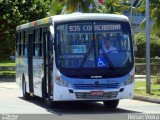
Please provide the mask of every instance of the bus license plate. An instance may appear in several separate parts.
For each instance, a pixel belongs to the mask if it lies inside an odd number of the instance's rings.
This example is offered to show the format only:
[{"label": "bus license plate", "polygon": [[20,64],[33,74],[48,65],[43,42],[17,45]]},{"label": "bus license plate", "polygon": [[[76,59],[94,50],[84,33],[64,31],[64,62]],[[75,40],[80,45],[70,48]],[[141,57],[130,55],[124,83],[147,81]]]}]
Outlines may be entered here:
[{"label": "bus license plate", "polygon": [[102,91],[91,91],[91,96],[103,96],[104,92]]}]

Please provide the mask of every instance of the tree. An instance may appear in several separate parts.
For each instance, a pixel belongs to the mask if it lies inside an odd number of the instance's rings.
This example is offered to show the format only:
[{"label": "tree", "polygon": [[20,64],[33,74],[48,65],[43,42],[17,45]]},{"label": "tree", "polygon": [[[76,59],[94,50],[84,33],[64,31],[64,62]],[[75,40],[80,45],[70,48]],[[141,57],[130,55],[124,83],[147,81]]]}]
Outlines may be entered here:
[{"label": "tree", "polygon": [[64,5],[62,13],[65,14],[65,13],[69,13],[78,12],[76,11],[80,12],[79,11],[83,12],[87,12],[85,13],[90,12],[89,5],[92,4],[93,4],[94,6],[95,2],[94,0],[64,0]]},{"label": "tree", "polygon": [[159,23],[160,19],[160,8],[159,10],[160,6],[160,0],[150,0],[150,12],[151,18],[154,22],[153,26],[152,29],[153,27],[153,32],[157,34],[158,33],[160,33],[160,21]]},{"label": "tree", "polygon": [[[135,34],[135,38],[134,36],[136,42],[135,42],[137,47],[137,51],[135,52],[135,56],[139,58],[145,58],[146,54],[145,55],[146,51],[146,37],[144,33],[139,33]],[[159,56],[160,46],[160,38],[157,36],[153,34],[151,36],[150,46],[151,44],[151,51],[150,49],[151,53],[151,57],[153,57],[153,58],[157,56],[159,57],[160,55]]]},{"label": "tree", "polygon": [[51,16],[56,15],[61,13],[63,8],[63,3],[64,5],[63,1],[55,0],[51,0],[50,13]]},{"label": "tree", "polygon": [[[159,34],[160,32],[160,21],[159,23],[160,19],[160,8],[159,10],[160,6],[160,0],[150,0],[150,18],[152,21],[152,28],[151,26],[152,33],[157,34]],[[146,27],[145,26],[146,19],[144,19],[141,24],[142,28]],[[143,1],[143,6],[145,6],[145,1]],[[143,8],[144,10],[146,9],[144,8]]]},{"label": "tree", "polygon": [[47,12],[49,11],[50,1],[48,0],[36,0],[32,1],[26,0],[14,0],[16,1],[8,0],[0,0],[0,12],[1,10],[0,19],[0,56],[1,54],[0,59],[5,59],[12,54],[13,56],[15,49],[15,40],[16,26],[27,22],[42,18],[47,16]]},{"label": "tree", "polygon": [[122,14],[125,10],[129,10],[130,6],[129,4],[124,4],[127,3],[122,0],[104,0],[103,4],[100,4],[98,10],[96,10],[102,13],[118,14]]}]

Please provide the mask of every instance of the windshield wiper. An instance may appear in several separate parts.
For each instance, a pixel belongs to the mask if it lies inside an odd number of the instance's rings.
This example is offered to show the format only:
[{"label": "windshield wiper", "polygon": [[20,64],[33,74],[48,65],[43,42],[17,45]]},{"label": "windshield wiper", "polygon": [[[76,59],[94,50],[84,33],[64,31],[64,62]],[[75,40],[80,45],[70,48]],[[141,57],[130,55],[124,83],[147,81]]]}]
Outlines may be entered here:
[{"label": "windshield wiper", "polygon": [[[101,49],[105,58],[108,62],[109,67],[112,71],[113,70],[115,69],[112,62],[111,61],[111,60],[108,55],[100,45],[100,51]],[[82,62],[79,67],[80,68],[83,66],[91,52],[94,48],[94,47],[93,43],[92,45],[87,53],[86,53],[84,58]]]},{"label": "windshield wiper", "polygon": [[91,52],[94,48],[94,45],[92,44],[89,50],[85,55],[84,59],[83,60],[79,67],[80,68],[83,66],[89,56]]},{"label": "windshield wiper", "polygon": [[108,62],[109,68],[112,70],[116,69],[115,68],[111,60],[108,55],[105,51],[101,45],[100,44],[100,49],[103,53],[103,55]]}]

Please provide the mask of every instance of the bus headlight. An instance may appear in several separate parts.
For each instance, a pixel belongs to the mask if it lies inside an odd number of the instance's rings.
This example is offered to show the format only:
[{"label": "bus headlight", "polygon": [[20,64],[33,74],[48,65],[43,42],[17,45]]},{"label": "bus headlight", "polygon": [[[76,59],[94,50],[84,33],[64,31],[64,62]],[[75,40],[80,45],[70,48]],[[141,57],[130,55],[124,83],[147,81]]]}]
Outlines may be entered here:
[{"label": "bus headlight", "polygon": [[124,81],[123,85],[128,85],[133,83],[134,81],[134,75],[130,75],[132,76],[126,81]]},{"label": "bus headlight", "polygon": [[68,87],[71,86],[69,82],[68,84],[68,82],[63,80],[59,77],[57,76],[55,80],[56,84],[64,87]]}]

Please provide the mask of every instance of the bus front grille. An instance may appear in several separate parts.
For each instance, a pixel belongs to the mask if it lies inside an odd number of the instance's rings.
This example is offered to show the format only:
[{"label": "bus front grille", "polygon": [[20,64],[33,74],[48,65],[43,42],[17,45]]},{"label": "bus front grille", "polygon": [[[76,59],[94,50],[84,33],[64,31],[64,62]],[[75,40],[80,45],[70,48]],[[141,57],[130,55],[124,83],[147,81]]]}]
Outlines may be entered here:
[{"label": "bus front grille", "polygon": [[76,98],[83,99],[103,99],[112,98],[116,98],[118,93],[118,91],[113,91],[115,92],[103,92],[105,93],[101,96],[92,96],[90,92],[75,92]]},{"label": "bus front grille", "polygon": [[99,85],[91,84],[74,84],[74,87],[77,89],[114,89],[118,88],[120,84],[118,83],[109,83],[107,84],[97,84]]}]

